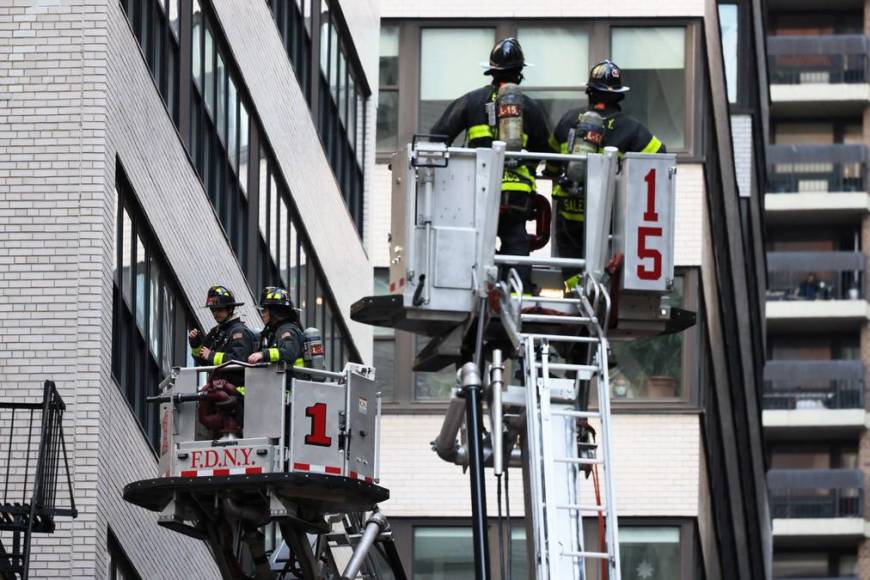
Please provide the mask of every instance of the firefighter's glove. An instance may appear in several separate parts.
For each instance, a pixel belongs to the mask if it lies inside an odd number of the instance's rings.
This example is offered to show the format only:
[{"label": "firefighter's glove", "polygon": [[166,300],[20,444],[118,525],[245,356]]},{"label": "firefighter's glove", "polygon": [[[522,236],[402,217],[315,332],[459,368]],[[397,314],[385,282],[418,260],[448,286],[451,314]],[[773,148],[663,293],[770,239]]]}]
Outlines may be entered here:
[{"label": "firefighter's glove", "polygon": [[189,343],[192,348],[197,348],[202,345],[203,339],[201,334],[198,329],[195,328],[189,331],[188,338]]}]

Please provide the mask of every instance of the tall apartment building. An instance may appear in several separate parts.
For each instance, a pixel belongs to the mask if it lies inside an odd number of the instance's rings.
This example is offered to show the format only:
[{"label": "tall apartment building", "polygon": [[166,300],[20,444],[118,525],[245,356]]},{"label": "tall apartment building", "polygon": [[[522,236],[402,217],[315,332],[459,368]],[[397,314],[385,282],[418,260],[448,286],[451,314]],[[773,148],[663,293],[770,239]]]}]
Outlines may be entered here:
[{"label": "tall apartment building", "polygon": [[867,431],[866,392],[869,377],[870,335],[866,289],[867,249],[870,245],[870,218],[868,214],[867,147],[870,142],[870,73],[868,67],[868,4],[856,1],[822,2],[783,2],[775,0],[768,3],[768,42],[771,101],[771,145],[768,151],[769,172],[766,199],[766,246],[770,287],[767,300],[768,337],[763,404],[763,418],[773,521],[775,578],[837,578],[854,580],[870,577],[870,540],[865,493],[870,473],[870,436]]},{"label": "tall apartment building", "polygon": [[215,324],[203,303],[209,286],[224,283],[244,304],[242,315],[253,327],[262,327],[254,306],[263,284],[287,285],[307,324],[323,329],[329,366],[340,368],[345,360],[371,361],[372,331],[349,320],[349,305],[372,290],[372,266],[365,249],[367,190],[372,175],[377,73],[378,5],[374,0],[270,0],[15,0],[0,2],[0,324],[4,400],[38,400],[44,379],[54,380],[67,403],[66,432],[79,519],[60,521],[57,533],[35,540],[32,575],[47,578],[215,578],[219,575],[203,543],[157,527],[155,515],[123,502],[120,489],[129,482],[156,476],[156,409],[145,402],[171,367],[188,362],[187,329]]},{"label": "tall apartment building", "polygon": [[[697,0],[646,2],[477,1],[382,0],[376,163],[373,172],[372,256],[376,287],[386,294],[390,200],[389,159],[417,133],[425,133],[453,98],[487,83],[482,68],[496,39],[516,35],[533,67],[525,69],[524,91],[542,102],[552,127],[566,109],[586,102],[584,87],[590,66],[609,57],[621,66],[630,89],[624,109],[645,123],[678,157],[675,304],[698,312],[698,324],[684,334],[613,346],[620,369],[612,376],[616,481],[624,580],[768,579],[771,547],[760,411],[764,347],[763,321],[765,281],[762,206],[768,104],[762,2],[754,0],[720,3]],[[451,368],[438,373],[414,373],[413,356],[425,343],[405,333],[375,329],[374,358],[385,394],[382,480],[393,496],[385,506],[412,577],[422,579],[473,578],[468,477],[425,450],[437,434],[455,376]],[[520,474],[510,476],[512,578],[526,578]],[[496,515],[496,490],[491,475],[487,495],[490,516]],[[543,193],[548,193],[548,181],[538,180]],[[499,551],[491,549],[494,572]],[[490,534],[496,539],[499,530],[493,521]]]}]

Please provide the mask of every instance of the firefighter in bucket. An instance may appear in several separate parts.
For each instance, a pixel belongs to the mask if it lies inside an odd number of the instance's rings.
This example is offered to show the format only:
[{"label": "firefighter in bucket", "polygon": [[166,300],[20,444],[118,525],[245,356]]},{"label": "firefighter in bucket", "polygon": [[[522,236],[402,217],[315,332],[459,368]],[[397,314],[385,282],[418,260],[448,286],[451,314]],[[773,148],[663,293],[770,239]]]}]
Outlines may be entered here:
[{"label": "firefighter in bucket", "polygon": [[[196,366],[219,366],[232,361],[244,361],[255,348],[255,336],[235,312],[235,308],[242,305],[226,287],[218,285],[209,288],[205,307],[209,308],[217,324],[203,337],[196,327],[189,332],[188,338]],[[241,426],[241,396],[244,391],[244,370],[239,368],[215,369],[201,393],[206,395],[198,407],[198,414],[201,424],[211,431],[214,438],[231,438],[240,436]]]},{"label": "firefighter in bucket", "polygon": [[286,289],[275,287],[265,287],[259,307],[264,325],[260,340],[259,350],[251,354],[246,361],[252,364],[265,362],[270,363],[286,362],[288,366],[305,366],[304,356],[306,343],[306,339],[299,324],[299,315],[292,302]]}]

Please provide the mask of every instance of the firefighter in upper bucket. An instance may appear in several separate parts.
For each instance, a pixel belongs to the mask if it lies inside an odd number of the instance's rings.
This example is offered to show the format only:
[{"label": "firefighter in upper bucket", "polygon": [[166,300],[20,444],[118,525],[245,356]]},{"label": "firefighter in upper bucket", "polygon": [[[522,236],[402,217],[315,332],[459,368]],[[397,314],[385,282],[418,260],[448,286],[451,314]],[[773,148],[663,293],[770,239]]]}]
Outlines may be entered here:
[{"label": "firefighter in upper bucket", "polygon": [[[490,147],[494,140],[506,141],[507,150],[539,152],[548,152],[549,127],[543,108],[533,99],[521,93],[518,86],[523,79],[522,71],[526,64],[520,44],[515,38],[504,38],[491,51],[488,67],[484,74],[492,77],[491,84],[474,90],[453,101],[431,129],[430,134],[446,136],[448,146],[465,130],[466,147]],[[498,232],[501,243],[500,253],[511,255],[528,256],[530,252],[530,242],[525,223],[534,216],[535,174],[537,161],[518,163],[514,160],[506,160],[502,183],[502,193]],[[516,267],[526,291],[531,289],[531,267]]]},{"label": "firefighter in upper bucket", "polygon": [[[235,312],[235,308],[244,304],[237,302],[232,292],[224,286],[217,285],[209,288],[205,307],[209,308],[217,324],[203,337],[197,328],[190,330],[188,337],[196,366],[218,366],[230,361],[245,361],[255,348],[255,336]],[[234,369],[222,373],[222,377],[240,386],[243,380],[243,374]]]},{"label": "firefighter in upper bucket", "polygon": [[[615,64],[607,59],[591,68],[586,88],[589,101],[588,110],[578,107],[567,111],[560,120],[550,140],[550,149],[558,154],[599,152],[606,146],[616,147],[621,154],[629,152],[652,153],[666,153],[665,145],[636,119],[622,112],[620,103],[625,97],[630,88],[623,84],[622,70]],[[553,194],[555,221],[555,237],[559,257],[583,258],[585,246],[585,172],[575,177],[571,175],[571,164],[548,163],[545,175],[555,176]],[[578,281],[577,270],[563,269],[566,287],[573,287]]]},{"label": "firefighter in upper bucket", "polygon": [[263,292],[260,304],[261,315],[265,326],[260,337],[259,350],[250,354],[247,361],[253,364],[263,362],[275,363],[283,361],[292,366],[304,366],[304,358],[305,338],[299,324],[299,317],[286,289],[275,287],[266,287]]}]

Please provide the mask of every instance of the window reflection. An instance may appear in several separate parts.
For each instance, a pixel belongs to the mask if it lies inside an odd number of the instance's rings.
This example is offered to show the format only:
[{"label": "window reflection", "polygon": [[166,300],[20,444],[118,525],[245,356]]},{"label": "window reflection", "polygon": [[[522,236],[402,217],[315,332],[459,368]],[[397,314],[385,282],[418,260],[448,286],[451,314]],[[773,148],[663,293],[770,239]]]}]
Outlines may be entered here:
[{"label": "window reflection", "polygon": [[[423,132],[428,132],[444,111],[450,102],[469,91],[487,85],[490,77],[482,75],[485,69],[481,67],[481,62],[486,63],[494,42],[495,30],[491,28],[426,28],[421,31],[420,90],[418,128]],[[449,72],[444,68],[449,63]],[[457,143],[465,139],[461,136]]]},{"label": "window reflection", "polygon": [[669,151],[685,147],[686,76],[685,27],[659,27],[627,28],[612,28],[612,60],[621,67],[625,77],[624,82],[632,89],[622,104],[625,112],[635,117],[642,123],[667,146]]},{"label": "window reflection", "polygon": [[[610,376],[611,393],[614,399],[662,399],[680,397],[683,393],[683,332],[628,341],[611,341],[611,347],[617,368],[612,370]],[[676,276],[670,296],[672,307],[683,307],[685,276]]]},{"label": "window reflection", "polygon": [[587,32],[571,27],[549,27],[518,27],[517,37],[522,46],[526,62],[532,64],[524,69],[523,91],[541,104],[547,114],[552,130],[565,112],[574,107],[585,106],[586,100],[584,89],[589,63],[589,41]]}]

